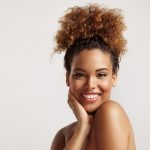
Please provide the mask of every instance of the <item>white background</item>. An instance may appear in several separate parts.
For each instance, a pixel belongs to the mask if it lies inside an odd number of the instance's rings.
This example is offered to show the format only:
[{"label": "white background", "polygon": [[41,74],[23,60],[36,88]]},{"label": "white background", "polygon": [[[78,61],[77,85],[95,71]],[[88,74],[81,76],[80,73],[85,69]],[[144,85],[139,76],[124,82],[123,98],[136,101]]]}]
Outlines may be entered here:
[{"label": "white background", "polygon": [[150,108],[150,66],[150,16],[150,0],[105,0],[93,1],[71,0],[54,1],[48,0],[0,0],[0,150],[48,150],[54,136],[59,129],[75,120],[75,118],[67,104],[67,88],[65,82],[65,71],[63,67],[63,54],[50,57],[54,47],[54,35],[58,28],[58,19],[63,15],[67,8],[76,5],[82,5],[88,2],[101,2],[107,6],[113,8],[122,8],[125,15],[125,21],[128,29],[125,33],[126,38],[128,41],[128,53],[123,57],[121,62],[118,82],[117,86],[113,91],[112,97],[121,104],[127,113],[132,123],[135,135],[137,150],[150,150]]}]

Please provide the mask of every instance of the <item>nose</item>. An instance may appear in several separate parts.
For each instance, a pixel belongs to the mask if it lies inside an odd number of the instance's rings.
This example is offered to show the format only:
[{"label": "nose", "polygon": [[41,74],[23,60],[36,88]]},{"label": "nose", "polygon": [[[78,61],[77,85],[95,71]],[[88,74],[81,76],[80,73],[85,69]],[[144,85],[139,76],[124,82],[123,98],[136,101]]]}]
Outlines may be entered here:
[{"label": "nose", "polygon": [[95,89],[97,86],[97,80],[93,77],[89,77],[87,80],[86,85],[88,89]]}]

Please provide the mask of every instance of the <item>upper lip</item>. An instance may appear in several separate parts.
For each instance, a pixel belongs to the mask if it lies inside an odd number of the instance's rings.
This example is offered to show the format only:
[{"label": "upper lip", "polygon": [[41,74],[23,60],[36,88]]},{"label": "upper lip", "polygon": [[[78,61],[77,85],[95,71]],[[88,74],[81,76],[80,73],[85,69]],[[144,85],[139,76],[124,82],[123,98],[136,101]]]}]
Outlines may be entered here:
[{"label": "upper lip", "polygon": [[94,95],[95,94],[100,95],[102,93],[100,92],[83,92],[80,94],[90,95]]}]

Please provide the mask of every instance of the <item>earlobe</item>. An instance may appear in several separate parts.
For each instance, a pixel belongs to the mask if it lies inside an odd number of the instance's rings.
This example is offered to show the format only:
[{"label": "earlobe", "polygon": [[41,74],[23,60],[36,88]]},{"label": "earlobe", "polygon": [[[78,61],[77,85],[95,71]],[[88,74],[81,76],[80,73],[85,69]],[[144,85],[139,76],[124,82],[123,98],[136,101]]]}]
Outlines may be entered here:
[{"label": "earlobe", "polygon": [[117,82],[117,74],[115,74],[114,73],[113,78],[112,86],[115,87]]},{"label": "earlobe", "polygon": [[116,83],[113,83],[112,86],[115,87],[116,85]]}]

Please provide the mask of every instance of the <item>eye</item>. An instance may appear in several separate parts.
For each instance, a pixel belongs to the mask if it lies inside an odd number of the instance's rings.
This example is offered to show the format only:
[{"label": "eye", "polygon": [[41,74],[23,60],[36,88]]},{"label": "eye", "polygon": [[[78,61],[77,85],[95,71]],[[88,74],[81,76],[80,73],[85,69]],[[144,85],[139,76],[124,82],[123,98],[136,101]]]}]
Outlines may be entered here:
[{"label": "eye", "polygon": [[105,73],[98,73],[97,76],[99,78],[103,78],[107,76],[107,74]]},{"label": "eye", "polygon": [[76,79],[77,79],[81,78],[85,76],[83,73],[76,73],[72,76]]}]

